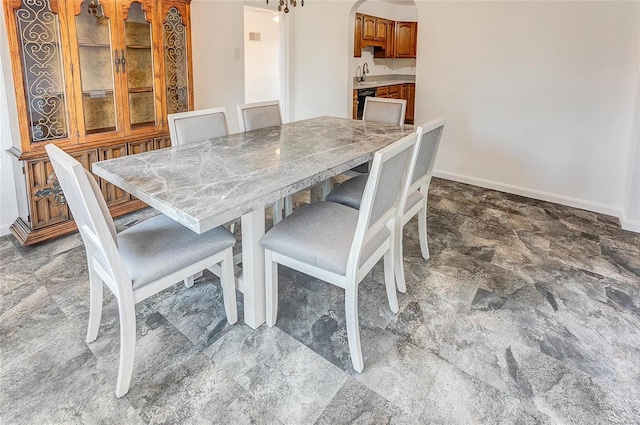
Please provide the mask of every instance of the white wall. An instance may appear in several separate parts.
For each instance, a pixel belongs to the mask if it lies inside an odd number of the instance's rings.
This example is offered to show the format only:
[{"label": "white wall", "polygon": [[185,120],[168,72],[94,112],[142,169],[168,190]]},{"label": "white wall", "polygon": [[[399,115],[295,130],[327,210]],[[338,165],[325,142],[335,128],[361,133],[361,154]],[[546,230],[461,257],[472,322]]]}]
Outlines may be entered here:
[{"label": "white wall", "polygon": [[360,58],[352,58],[354,68],[358,66],[362,67],[365,62],[367,63],[370,73],[366,75],[373,77],[373,76],[394,74],[411,75],[416,75],[416,59],[387,59],[373,58],[373,46],[367,46],[362,49],[362,53]]},{"label": "white wall", "polygon": [[194,0],[191,5],[192,40],[195,108],[199,109],[225,106],[227,110],[227,120],[232,133],[239,131],[239,126],[236,105],[245,103],[244,84],[244,47],[243,38],[244,4],[239,1]]},{"label": "white wall", "polygon": [[[245,103],[249,103],[274,100],[280,98],[280,32],[279,23],[274,21],[274,17],[279,15],[275,12],[263,9],[245,6],[244,13],[244,45]],[[255,32],[260,34],[260,41],[249,40],[249,32]]]},{"label": "white wall", "polygon": [[623,206],[627,164],[640,62],[640,26],[637,2],[419,2],[419,35],[416,104],[419,122],[442,114],[449,118],[436,168],[441,176],[606,213],[619,215]]},{"label": "white wall", "polygon": [[290,105],[293,111],[292,119],[302,119],[322,115],[329,115],[347,117],[351,114],[352,102],[353,72],[350,72],[348,59],[353,56],[353,21],[355,14],[352,8],[354,1],[308,0],[303,8],[299,6],[289,13],[291,29],[290,34],[293,38],[293,54],[291,58],[291,67],[293,87]]}]

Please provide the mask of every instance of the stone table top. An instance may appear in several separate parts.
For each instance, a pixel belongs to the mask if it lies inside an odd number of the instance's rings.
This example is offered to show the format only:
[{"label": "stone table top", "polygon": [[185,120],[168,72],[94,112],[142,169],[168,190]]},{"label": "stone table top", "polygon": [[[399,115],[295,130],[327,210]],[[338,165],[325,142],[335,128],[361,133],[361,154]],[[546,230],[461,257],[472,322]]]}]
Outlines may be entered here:
[{"label": "stone table top", "polygon": [[203,141],[94,163],[93,172],[197,233],[203,233],[261,207],[371,160],[375,151],[413,132],[413,125],[398,126],[333,117],[319,117]]}]

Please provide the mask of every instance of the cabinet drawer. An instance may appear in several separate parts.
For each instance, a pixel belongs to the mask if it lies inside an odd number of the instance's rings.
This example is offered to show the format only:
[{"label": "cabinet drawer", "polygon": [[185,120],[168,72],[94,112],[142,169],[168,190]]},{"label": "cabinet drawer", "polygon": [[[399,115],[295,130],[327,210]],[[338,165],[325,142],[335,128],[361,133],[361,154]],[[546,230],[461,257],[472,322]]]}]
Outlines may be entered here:
[{"label": "cabinet drawer", "polygon": [[171,140],[169,136],[166,137],[154,138],[155,144],[155,149],[160,149],[167,148],[172,146]]},{"label": "cabinet drawer", "polygon": [[382,87],[378,87],[376,90],[376,97],[388,97],[389,93],[389,86],[384,86]]},{"label": "cabinet drawer", "polygon": [[151,151],[156,149],[156,144],[154,139],[132,142],[128,143],[128,154],[131,155]]}]

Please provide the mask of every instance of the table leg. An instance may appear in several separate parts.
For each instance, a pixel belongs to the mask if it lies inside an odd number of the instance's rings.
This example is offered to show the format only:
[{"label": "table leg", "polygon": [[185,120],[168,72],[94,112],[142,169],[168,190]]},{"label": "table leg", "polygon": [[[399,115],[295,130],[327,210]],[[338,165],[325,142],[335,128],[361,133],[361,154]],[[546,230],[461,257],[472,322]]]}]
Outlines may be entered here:
[{"label": "table leg", "polygon": [[264,250],[260,245],[260,239],[265,233],[265,213],[264,206],[241,216],[242,232],[242,286],[244,297],[244,320],[246,324],[255,329],[265,322],[265,265]]}]

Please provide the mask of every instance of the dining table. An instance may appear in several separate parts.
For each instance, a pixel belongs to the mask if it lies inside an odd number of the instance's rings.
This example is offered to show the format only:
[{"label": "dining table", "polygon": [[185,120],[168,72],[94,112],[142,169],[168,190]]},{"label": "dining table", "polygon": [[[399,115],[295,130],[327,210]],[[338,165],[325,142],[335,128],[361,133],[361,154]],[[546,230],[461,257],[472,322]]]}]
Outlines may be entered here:
[{"label": "dining table", "polygon": [[178,146],[97,162],[92,165],[93,173],[124,190],[160,212],[199,234],[241,218],[241,272],[237,280],[237,287],[243,294],[244,322],[256,330],[265,320],[265,278],[264,251],[260,245],[260,239],[265,234],[266,224],[265,208],[277,200],[315,185],[372,159],[376,151],[414,132],[413,125],[400,126],[342,118],[322,116]]}]

